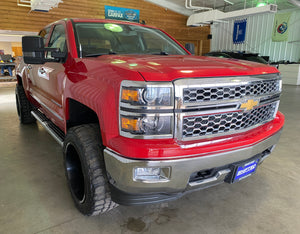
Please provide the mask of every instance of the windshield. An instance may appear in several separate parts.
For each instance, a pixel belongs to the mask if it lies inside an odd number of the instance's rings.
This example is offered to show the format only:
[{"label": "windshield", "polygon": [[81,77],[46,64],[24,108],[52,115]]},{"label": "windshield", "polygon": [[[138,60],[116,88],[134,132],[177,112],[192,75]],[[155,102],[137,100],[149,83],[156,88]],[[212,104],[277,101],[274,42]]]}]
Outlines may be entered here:
[{"label": "windshield", "polygon": [[165,34],[159,30],[140,26],[123,24],[109,23],[75,23],[75,29],[77,42],[77,46],[79,57],[89,57],[98,56],[106,54],[146,54],[169,55],[184,55],[189,54],[184,50],[174,41]]},{"label": "windshield", "polygon": [[268,64],[266,60],[265,61],[262,57],[256,56],[249,56],[245,57],[245,60],[252,61],[252,62],[256,62],[266,64]]}]

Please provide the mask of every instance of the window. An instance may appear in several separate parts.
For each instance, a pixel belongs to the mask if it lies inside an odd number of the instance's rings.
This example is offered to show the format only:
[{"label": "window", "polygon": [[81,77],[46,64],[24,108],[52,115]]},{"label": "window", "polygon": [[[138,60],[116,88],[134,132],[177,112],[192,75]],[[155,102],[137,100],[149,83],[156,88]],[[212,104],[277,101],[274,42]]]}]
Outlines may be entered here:
[{"label": "window", "polygon": [[[66,42],[66,38],[64,26],[60,24],[59,24],[55,26],[52,32],[50,40],[48,44],[48,47],[52,48],[56,48],[60,49],[61,52],[65,52],[67,51]],[[52,59],[51,52],[47,52],[47,56],[45,56],[49,59]]]},{"label": "window", "polygon": [[49,34],[51,27],[47,27],[49,28],[46,28],[40,31],[39,36],[41,36],[44,40],[44,45],[45,45],[49,36]]},{"label": "window", "polygon": [[66,39],[65,30],[63,25],[59,24],[58,26],[57,24],[53,30],[50,41],[48,45],[48,47],[53,48],[59,48],[61,52],[65,52],[67,51],[66,44]]},{"label": "window", "polygon": [[179,55],[185,55],[187,54],[178,44],[165,34],[159,30],[135,25],[111,23],[76,23],[75,28],[78,52],[80,57],[85,57],[98,56],[108,54],[136,54]]}]

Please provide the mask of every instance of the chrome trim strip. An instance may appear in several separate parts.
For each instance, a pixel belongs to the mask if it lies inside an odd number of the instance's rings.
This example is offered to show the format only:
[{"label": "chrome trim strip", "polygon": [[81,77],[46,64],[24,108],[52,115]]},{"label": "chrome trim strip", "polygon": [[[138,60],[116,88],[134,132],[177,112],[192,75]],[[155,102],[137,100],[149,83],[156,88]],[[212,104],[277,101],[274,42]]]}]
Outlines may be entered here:
[{"label": "chrome trim strip", "polygon": [[[276,93],[269,94],[258,96],[246,96],[242,98],[226,100],[207,101],[199,103],[195,102],[196,103],[188,103],[182,106],[182,109],[181,107],[182,112],[188,111],[191,109],[209,109],[211,106],[212,110],[214,107],[220,106],[219,107],[231,105],[236,105],[236,109],[238,109],[240,107],[241,103],[243,103],[250,99],[255,99],[259,101],[259,103],[263,100],[267,99],[271,99],[274,98],[274,100],[278,100],[278,95],[280,95],[280,91]],[[222,112],[223,108],[221,111]]]},{"label": "chrome trim strip", "polygon": [[56,132],[53,132],[51,128],[48,126],[47,121],[43,121],[34,111],[31,111],[32,116],[37,120],[38,120],[38,121],[47,131],[59,144],[62,148],[63,146],[63,141],[54,133]]},{"label": "chrome trim strip", "polygon": [[55,101],[56,100],[50,99],[52,103],[53,103],[59,107],[60,108],[62,108],[62,105]]},{"label": "chrome trim strip", "polygon": [[55,116],[61,121],[63,121],[63,118],[60,116],[53,110],[45,104],[37,97],[33,94],[31,93],[30,95],[39,103],[44,107]]},{"label": "chrome trim strip", "polygon": [[[132,110],[133,113],[136,110],[150,110],[154,111],[165,110],[169,110],[171,113],[173,110],[174,106],[141,106],[143,105],[139,106],[138,105],[134,106],[127,103],[120,102],[120,107],[121,107]],[[173,101],[173,98],[172,99]]]}]

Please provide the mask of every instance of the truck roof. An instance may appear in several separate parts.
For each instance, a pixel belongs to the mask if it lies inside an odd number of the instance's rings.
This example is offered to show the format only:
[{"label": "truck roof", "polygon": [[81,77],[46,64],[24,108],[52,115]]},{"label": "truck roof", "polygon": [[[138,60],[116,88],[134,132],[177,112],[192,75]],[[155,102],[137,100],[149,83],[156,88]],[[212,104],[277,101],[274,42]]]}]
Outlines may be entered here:
[{"label": "truck roof", "polygon": [[47,27],[48,27],[59,22],[64,21],[66,22],[69,21],[76,23],[80,22],[93,23],[114,23],[121,24],[136,25],[145,27],[158,29],[158,28],[139,23],[128,21],[114,20],[106,19],[84,18],[64,18],[51,23],[46,26]]}]

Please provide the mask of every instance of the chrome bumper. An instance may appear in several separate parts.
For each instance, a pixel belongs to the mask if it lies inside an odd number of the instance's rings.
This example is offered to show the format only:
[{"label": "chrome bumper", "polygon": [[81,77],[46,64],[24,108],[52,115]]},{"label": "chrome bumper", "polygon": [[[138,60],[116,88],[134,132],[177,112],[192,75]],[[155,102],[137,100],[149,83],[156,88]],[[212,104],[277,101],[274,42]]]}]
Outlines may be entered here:
[{"label": "chrome bumper", "polygon": [[[104,150],[104,156],[107,173],[111,179],[111,183],[114,188],[125,193],[136,194],[148,194],[154,193],[173,194],[184,193],[190,190],[206,188],[223,182],[226,177],[231,171],[229,168],[225,168],[221,169],[211,177],[203,180],[189,182],[192,173],[204,170],[221,167],[237,162],[245,160],[261,153],[275,145],[278,142],[281,132],[281,131],[264,140],[254,145],[245,148],[228,151],[207,156],[189,158],[173,160],[138,160],[125,158],[109,149],[108,148]],[[133,170],[138,167],[151,167],[170,168],[170,172],[167,180],[155,183],[150,183],[146,181],[135,181],[133,178]],[[261,159],[262,162],[268,155],[264,155]]]}]

